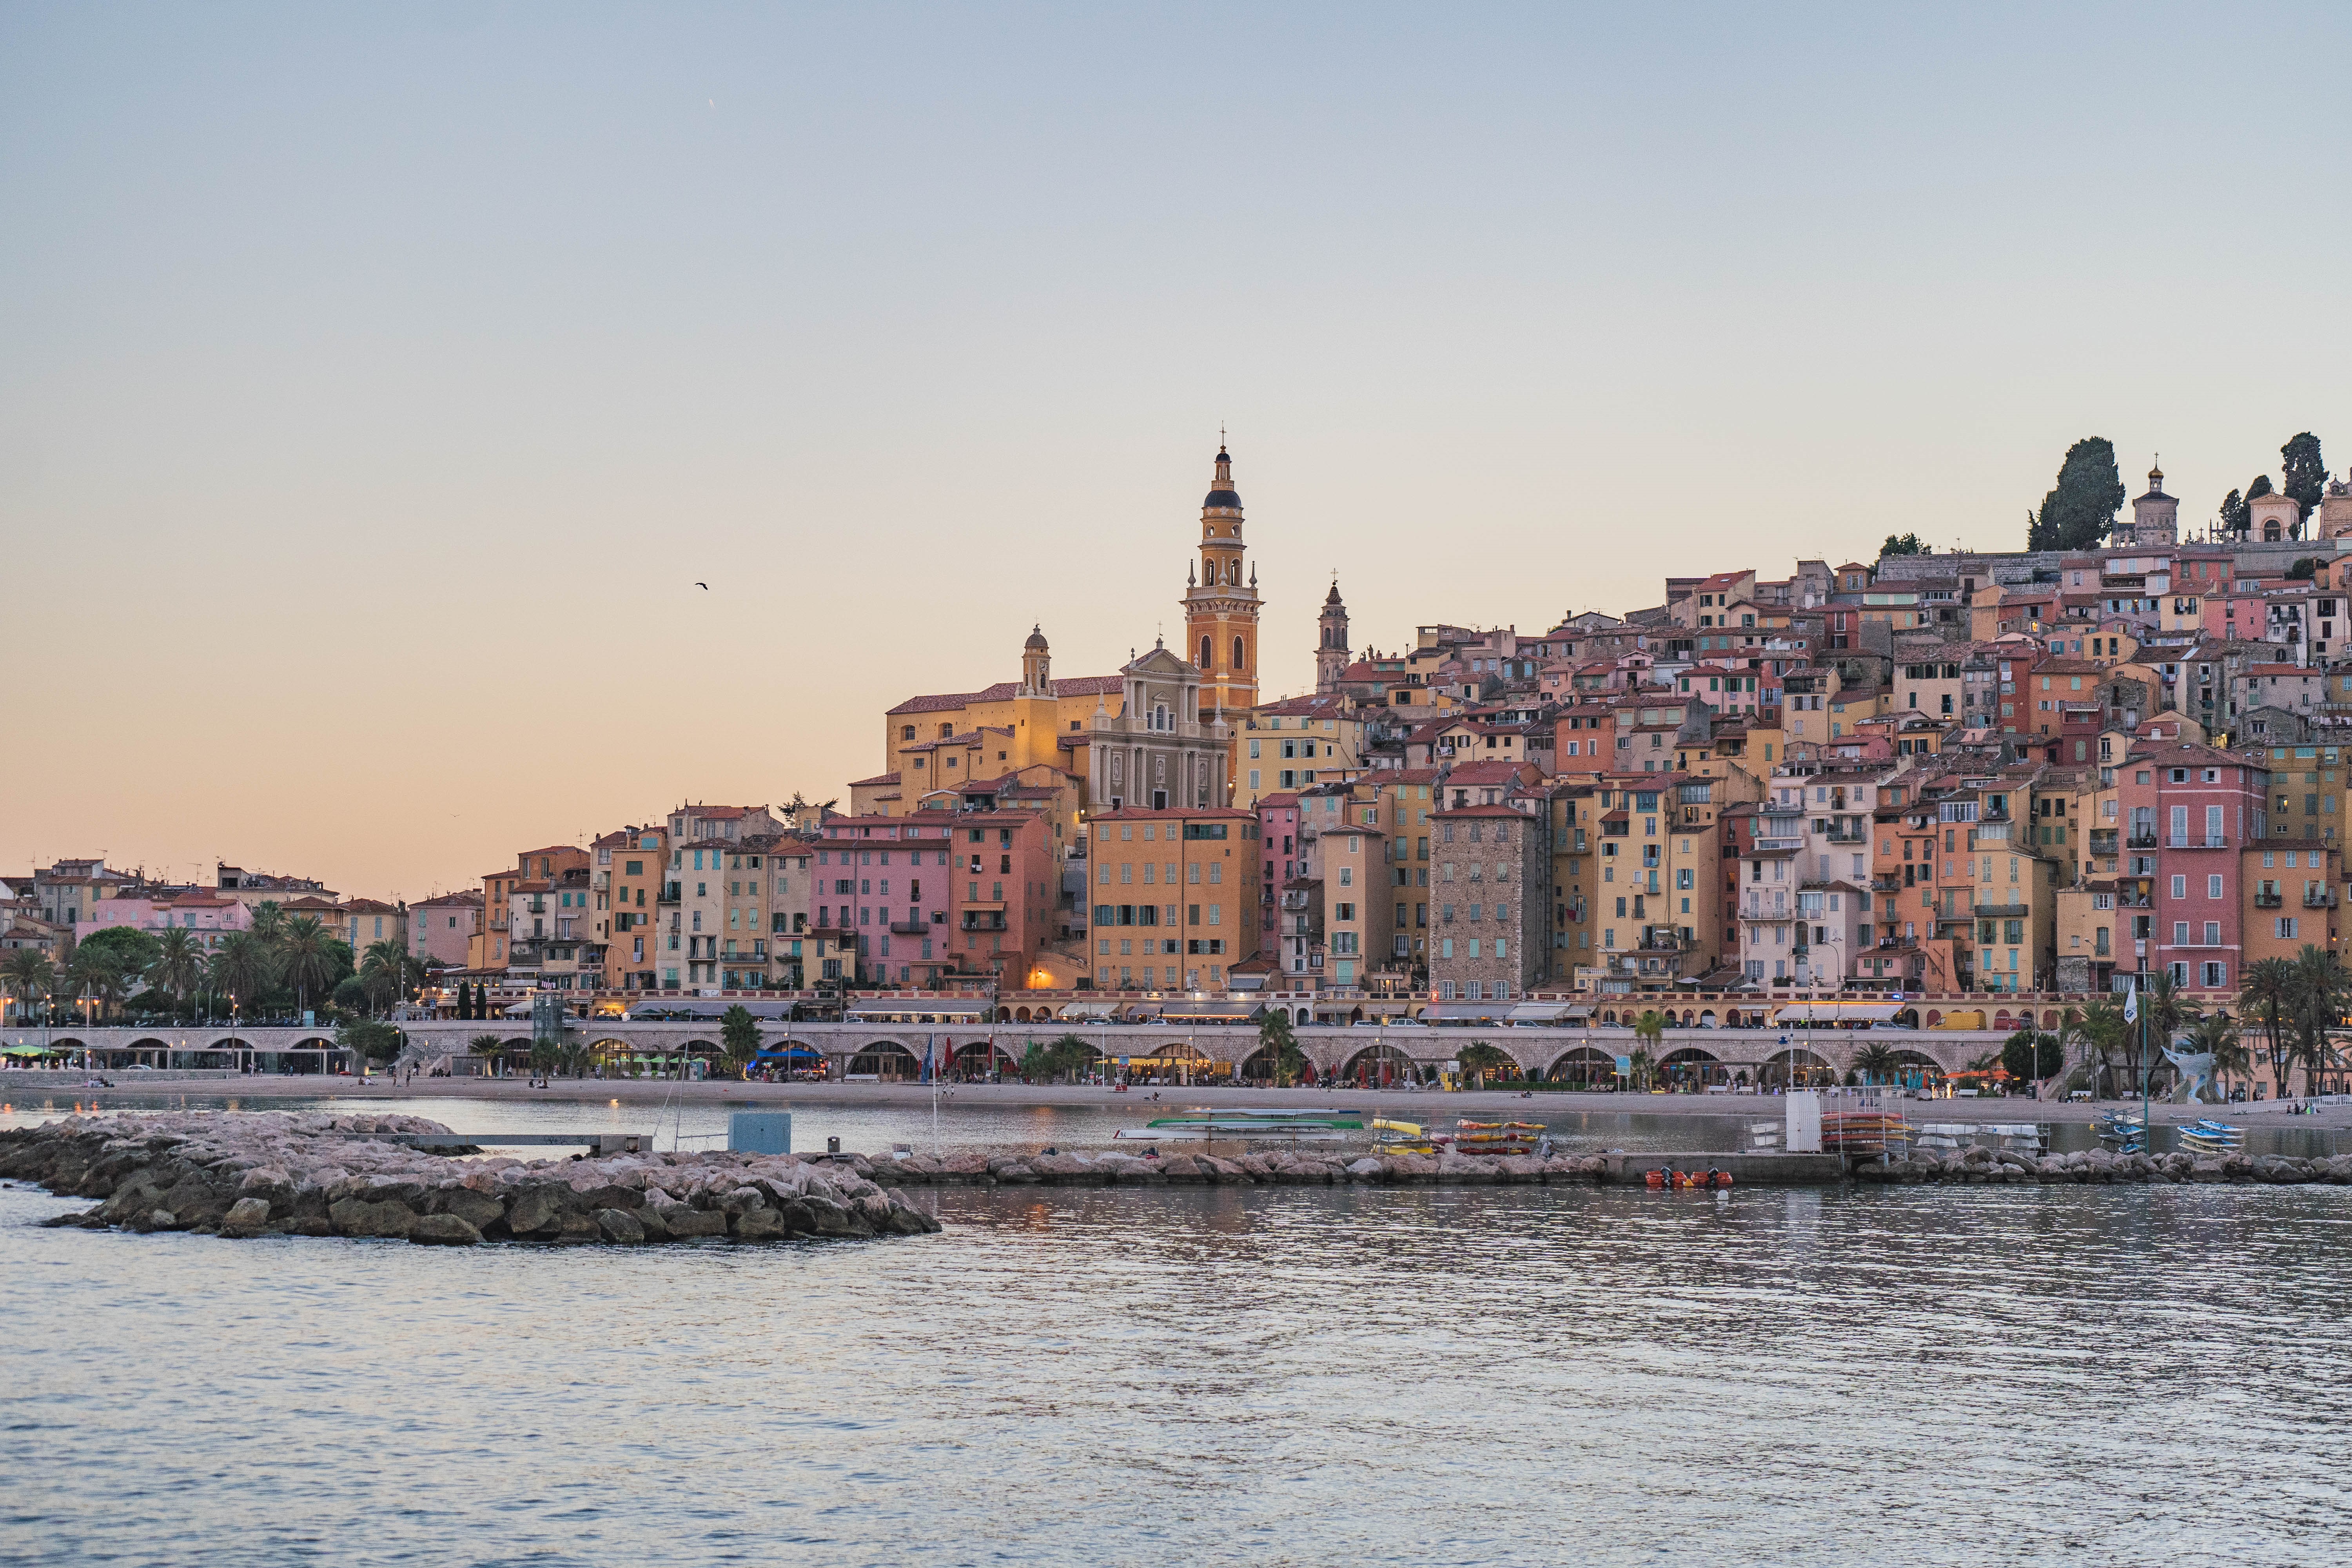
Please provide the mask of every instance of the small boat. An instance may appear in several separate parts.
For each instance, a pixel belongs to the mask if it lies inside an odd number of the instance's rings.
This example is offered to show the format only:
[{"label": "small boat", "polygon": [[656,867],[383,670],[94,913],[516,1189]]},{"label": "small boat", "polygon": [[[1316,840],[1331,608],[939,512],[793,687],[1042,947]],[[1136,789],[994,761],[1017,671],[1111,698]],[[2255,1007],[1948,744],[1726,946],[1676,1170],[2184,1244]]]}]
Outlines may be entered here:
[{"label": "small boat", "polygon": [[2147,1127],[2141,1120],[2128,1112],[2112,1111],[2103,1113],[2095,1125],[2095,1133],[2103,1142],[2116,1144],[2119,1152],[2131,1153],[2145,1152],[2147,1146]]},{"label": "small boat", "polygon": [[1524,1155],[1534,1152],[1536,1142],[1547,1131],[1542,1123],[1515,1121],[1504,1122],[1482,1122],[1459,1120],[1450,1142],[1461,1152],[1491,1155]]},{"label": "small boat", "polygon": [[2210,1120],[2201,1120],[2179,1129],[2179,1139],[2184,1149],[2192,1152],[2210,1154],[2225,1154],[2242,1152],[2244,1134],[2242,1128]]},{"label": "small boat", "polygon": [[1850,1153],[1901,1153],[1909,1148],[1911,1130],[1901,1112],[1863,1111],[1826,1112],[1821,1119],[1822,1146],[1824,1152]]}]

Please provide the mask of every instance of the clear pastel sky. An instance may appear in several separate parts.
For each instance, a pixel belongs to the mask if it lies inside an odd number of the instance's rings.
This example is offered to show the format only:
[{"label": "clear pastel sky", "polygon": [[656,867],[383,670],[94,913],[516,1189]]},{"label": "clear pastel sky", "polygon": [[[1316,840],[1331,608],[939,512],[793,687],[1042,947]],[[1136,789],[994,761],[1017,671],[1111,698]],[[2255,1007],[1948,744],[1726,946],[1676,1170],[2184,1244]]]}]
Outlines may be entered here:
[{"label": "clear pastel sky", "polygon": [[72,854],[207,878],[214,859],[320,877],[343,893],[416,897],[469,883],[518,851],[707,803],[830,797],[882,764],[882,710],[908,695],[1010,680],[1034,621],[1065,675],[1103,673],[1174,628],[1220,422],[1227,425],[1262,592],[1267,689],[1310,688],[1315,610],[1335,567],[1361,646],[1407,646],[1419,621],[1547,628],[1564,612],[1656,604],[1664,574],[1871,556],[1888,531],[2011,549],[2074,437],[2114,439],[2132,492],[2157,450],[2192,523],[2312,428],[2338,475],[2352,459],[2352,385],[2341,352],[2352,252],[2352,154],[2340,98],[2352,8],[2312,7],[1042,6],[16,5],[0,16],[0,873]]}]

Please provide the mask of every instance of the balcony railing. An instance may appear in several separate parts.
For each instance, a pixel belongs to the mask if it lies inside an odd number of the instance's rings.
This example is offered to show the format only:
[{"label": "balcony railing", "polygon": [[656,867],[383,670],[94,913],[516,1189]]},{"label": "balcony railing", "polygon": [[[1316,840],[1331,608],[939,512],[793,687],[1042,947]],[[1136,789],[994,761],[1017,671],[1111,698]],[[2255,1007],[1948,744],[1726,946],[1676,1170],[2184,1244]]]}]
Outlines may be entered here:
[{"label": "balcony railing", "polygon": [[2283,895],[2277,892],[2257,890],[2254,899],[2255,907],[2262,909],[2275,909],[2283,907],[2284,901]]},{"label": "balcony railing", "polygon": [[2153,848],[2157,847],[2157,837],[2153,830],[2141,831],[2134,830],[2129,835],[2126,840],[2127,847],[2134,849]]},{"label": "balcony railing", "polygon": [[2223,849],[2230,847],[2226,836],[2207,834],[2202,836],[2188,835],[2168,837],[2166,847],[2179,849],[2197,848]]},{"label": "balcony railing", "polygon": [[2306,890],[2304,900],[2304,908],[2312,909],[2336,907],[2338,897],[2334,891],[2326,889]]},{"label": "balcony railing", "polygon": [[924,935],[929,933],[930,928],[928,922],[921,921],[895,921],[888,928],[893,934],[905,935]]}]

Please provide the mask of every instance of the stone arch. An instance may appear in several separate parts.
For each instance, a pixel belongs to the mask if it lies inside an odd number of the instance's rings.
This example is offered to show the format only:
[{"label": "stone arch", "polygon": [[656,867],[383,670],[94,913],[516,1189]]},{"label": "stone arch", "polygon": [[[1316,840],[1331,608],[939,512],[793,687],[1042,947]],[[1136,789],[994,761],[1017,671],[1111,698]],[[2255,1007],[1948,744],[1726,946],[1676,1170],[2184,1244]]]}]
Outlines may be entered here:
[{"label": "stone arch", "polygon": [[1617,1078],[1614,1054],[1591,1045],[1579,1045],[1561,1053],[1549,1066],[1543,1076],[1549,1081],[1589,1083],[1614,1087]]},{"label": "stone arch", "polygon": [[2060,1014],[2054,1009],[2044,1009],[2042,1026],[2046,1030],[2056,1030],[2060,1025]]},{"label": "stone arch", "polygon": [[1927,1027],[1937,1027],[1940,1024],[1942,1017],[1940,1011],[1932,1008],[1927,1011],[1926,1017]]},{"label": "stone arch", "polygon": [[1030,1010],[1025,1005],[1013,1009],[1013,1021],[1024,1022],[1031,1022],[1031,1015]]},{"label": "stone arch", "polygon": [[1704,1028],[1714,1028],[1718,1026],[1717,1016],[1712,1008],[1706,1008],[1699,1011],[1697,1026]]},{"label": "stone arch", "polygon": [[1827,1059],[1802,1047],[1791,1047],[1769,1056],[1759,1068],[1759,1082],[1768,1085],[1783,1084],[1798,1087],[1835,1082],[1836,1070]]},{"label": "stone arch", "polygon": [[1013,1009],[1004,1006],[1000,1006],[995,1009],[994,1016],[994,1022],[1005,1023],[1013,1021]]},{"label": "stone arch", "polygon": [[2019,1026],[2012,1023],[2011,1015],[2006,1007],[1996,1010],[1990,1026],[1998,1031],[2008,1032]]},{"label": "stone arch", "polygon": [[1408,1053],[1389,1042],[1380,1041],[1352,1052],[1339,1063],[1335,1076],[1342,1079],[1353,1079],[1367,1088],[1382,1088],[1410,1078],[1418,1080],[1418,1066]]},{"label": "stone arch", "polygon": [[1001,1058],[1005,1065],[1013,1065],[1018,1059],[1009,1047],[984,1037],[977,1037],[950,1047],[946,1055],[946,1066],[950,1071],[984,1073],[994,1068]]},{"label": "stone arch", "polygon": [[1658,1062],[1659,1076],[1669,1085],[1695,1082],[1700,1084],[1728,1080],[1728,1068],[1715,1053],[1699,1047],[1684,1047],[1665,1054]]},{"label": "stone arch", "polygon": [[1200,668],[1204,672],[1213,668],[1213,640],[1212,635],[1203,633],[1200,641]]},{"label": "stone arch", "polygon": [[1895,1051],[1896,1065],[1895,1082],[1907,1087],[1925,1087],[1937,1078],[1944,1076],[1946,1069],[1931,1054],[1907,1047]]},{"label": "stone arch", "polygon": [[887,1038],[869,1042],[852,1057],[846,1072],[852,1078],[870,1076],[883,1081],[916,1081],[920,1078],[921,1060],[900,1040]]}]

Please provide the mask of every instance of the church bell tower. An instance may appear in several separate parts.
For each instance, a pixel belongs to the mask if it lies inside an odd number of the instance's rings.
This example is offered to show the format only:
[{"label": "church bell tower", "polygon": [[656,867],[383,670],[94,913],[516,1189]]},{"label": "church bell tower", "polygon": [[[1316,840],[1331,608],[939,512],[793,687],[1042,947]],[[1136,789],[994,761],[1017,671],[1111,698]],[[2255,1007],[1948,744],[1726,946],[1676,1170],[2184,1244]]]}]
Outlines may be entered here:
[{"label": "church bell tower", "polygon": [[1316,652],[1318,693],[1335,692],[1349,663],[1349,616],[1334,579],[1318,619],[1318,645]]},{"label": "church bell tower", "polygon": [[1207,724],[1223,715],[1230,726],[1257,702],[1257,641],[1260,604],[1252,566],[1244,578],[1242,502],[1233,486],[1230,454],[1222,444],[1215,458],[1212,487],[1203,502],[1197,563],[1188,572],[1188,589],[1183,600],[1187,627],[1185,657],[1197,664],[1202,677],[1200,691],[1201,723]]}]

